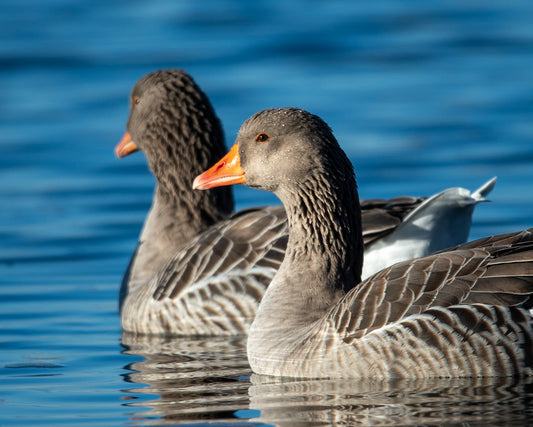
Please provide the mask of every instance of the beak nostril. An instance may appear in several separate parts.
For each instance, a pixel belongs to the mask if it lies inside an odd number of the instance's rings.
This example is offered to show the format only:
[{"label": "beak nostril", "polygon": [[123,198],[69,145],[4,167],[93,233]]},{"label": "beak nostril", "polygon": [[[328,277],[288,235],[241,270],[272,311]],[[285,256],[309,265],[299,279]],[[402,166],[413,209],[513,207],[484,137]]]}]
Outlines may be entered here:
[{"label": "beak nostril", "polygon": [[221,162],[217,167],[216,171],[217,169],[217,171],[224,167],[226,164],[225,162]]}]

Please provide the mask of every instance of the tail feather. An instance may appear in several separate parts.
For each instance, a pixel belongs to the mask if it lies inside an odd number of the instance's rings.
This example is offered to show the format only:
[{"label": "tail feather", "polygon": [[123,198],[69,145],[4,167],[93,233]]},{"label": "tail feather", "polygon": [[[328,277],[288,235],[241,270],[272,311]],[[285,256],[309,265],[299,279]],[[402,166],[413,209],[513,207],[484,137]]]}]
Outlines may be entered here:
[{"label": "tail feather", "polygon": [[475,191],[471,194],[471,197],[478,202],[487,201],[485,198],[492,190],[494,188],[497,178],[498,177],[494,177],[488,181],[481,186]]}]

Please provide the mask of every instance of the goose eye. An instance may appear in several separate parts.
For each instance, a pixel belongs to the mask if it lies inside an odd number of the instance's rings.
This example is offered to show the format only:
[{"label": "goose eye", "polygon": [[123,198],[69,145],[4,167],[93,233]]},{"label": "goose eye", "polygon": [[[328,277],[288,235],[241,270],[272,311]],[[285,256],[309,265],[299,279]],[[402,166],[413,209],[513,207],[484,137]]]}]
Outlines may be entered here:
[{"label": "goose eye", "polygon": [[258,134],[257,135],[255,139],[257,143],[261,143],[266,142],[269,138],[268,134],[262,132]]},{"label": "goose eye", "polygon": [[133,99],[133,103],[134,105],[138,105],[140,101],[140,97],[138,96],[134,96]]}]

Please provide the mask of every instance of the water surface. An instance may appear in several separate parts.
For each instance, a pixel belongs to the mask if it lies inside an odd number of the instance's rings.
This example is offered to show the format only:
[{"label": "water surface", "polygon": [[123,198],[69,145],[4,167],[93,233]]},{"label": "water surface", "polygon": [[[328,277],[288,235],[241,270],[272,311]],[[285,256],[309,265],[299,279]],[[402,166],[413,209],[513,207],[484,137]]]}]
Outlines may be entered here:
[{"label": "water surface", "polygon": [[[117,309],[118,286],[151,200],[153,182],[142,153],[118,160],[112,150],[126,128],[128,92],[139,77],[158,68],[181,67],[190,72],[212,100],[231,143],[242,121],[259,109],[276,106],[299,106],[322,116],[330,125],[355,166],[362,198],[387,197],[403,194],[428,195],[453,185],[474,189],[495,174],[499,179],[489,202],[476,209],[471,239],[533,226],[533,83],[533,5],[519,1],[495,2],[461,1],[352,3],[344,1],[287,3],[224,1],[126,1],[5,0],[0,18],[0,127],[0,278],[0,425],[144,425],[216,421],[227,425],[272,423],[357,424],[521,423],[531,419],[531,384],[522,382],[473,380],[394,383],[361,383],[350,381],[282,381],[252,376],[245,355],[244,339],[138,339],[121,335]],[[273,195],[240,187],[235,190],[238,208],[278,202]]]}]

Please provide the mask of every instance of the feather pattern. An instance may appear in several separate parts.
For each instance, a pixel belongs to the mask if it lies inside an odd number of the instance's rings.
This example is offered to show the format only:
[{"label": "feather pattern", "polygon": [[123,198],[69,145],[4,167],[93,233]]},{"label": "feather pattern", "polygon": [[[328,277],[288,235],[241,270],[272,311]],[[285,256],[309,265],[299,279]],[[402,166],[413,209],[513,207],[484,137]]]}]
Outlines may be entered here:
[{"label": "feather pattern", "polygon": [[124,329],[128,331],[157,334],[173,333],[179,335],[233,335],[246,334],[265,289],[284,257],[287,237],[286,228],[286,218],[282,207],[268,207],[260,209],[252,209],[237,214],[217,224],[201,235],[193,239],[181,250],[169,259],[157,275],[137,293],[130,294],[128,303],[123,307],[122,320]]},{"label": "feather pattern", "polygon": [[[259,374],[296,377],[351,377],[366,378],[516,376],[533,375],[533,319],[530,310],[533,305],[533,229],[484,238],[422,257],[397,263],[358,283],[356,273],[363,263],[360,251],[362,244],[361,222],[348,214],[356,207],[358,199],[353,169],[327,126],[321,119],[302,110],[290,109],[266,110],[258,113],[243,124],[237,138],[240,166],[245,174],[247,184],[255,188],[273,189],[286,207],[289,227],[287,254],[263,297],[248,336],[247,353],[253,371]],[[270,135],[267,147],[254,141],[259,131]],[[298,159],[297,164],[285,155],[287,145]],[[338,239],[333,243],[328,236]]]}]

